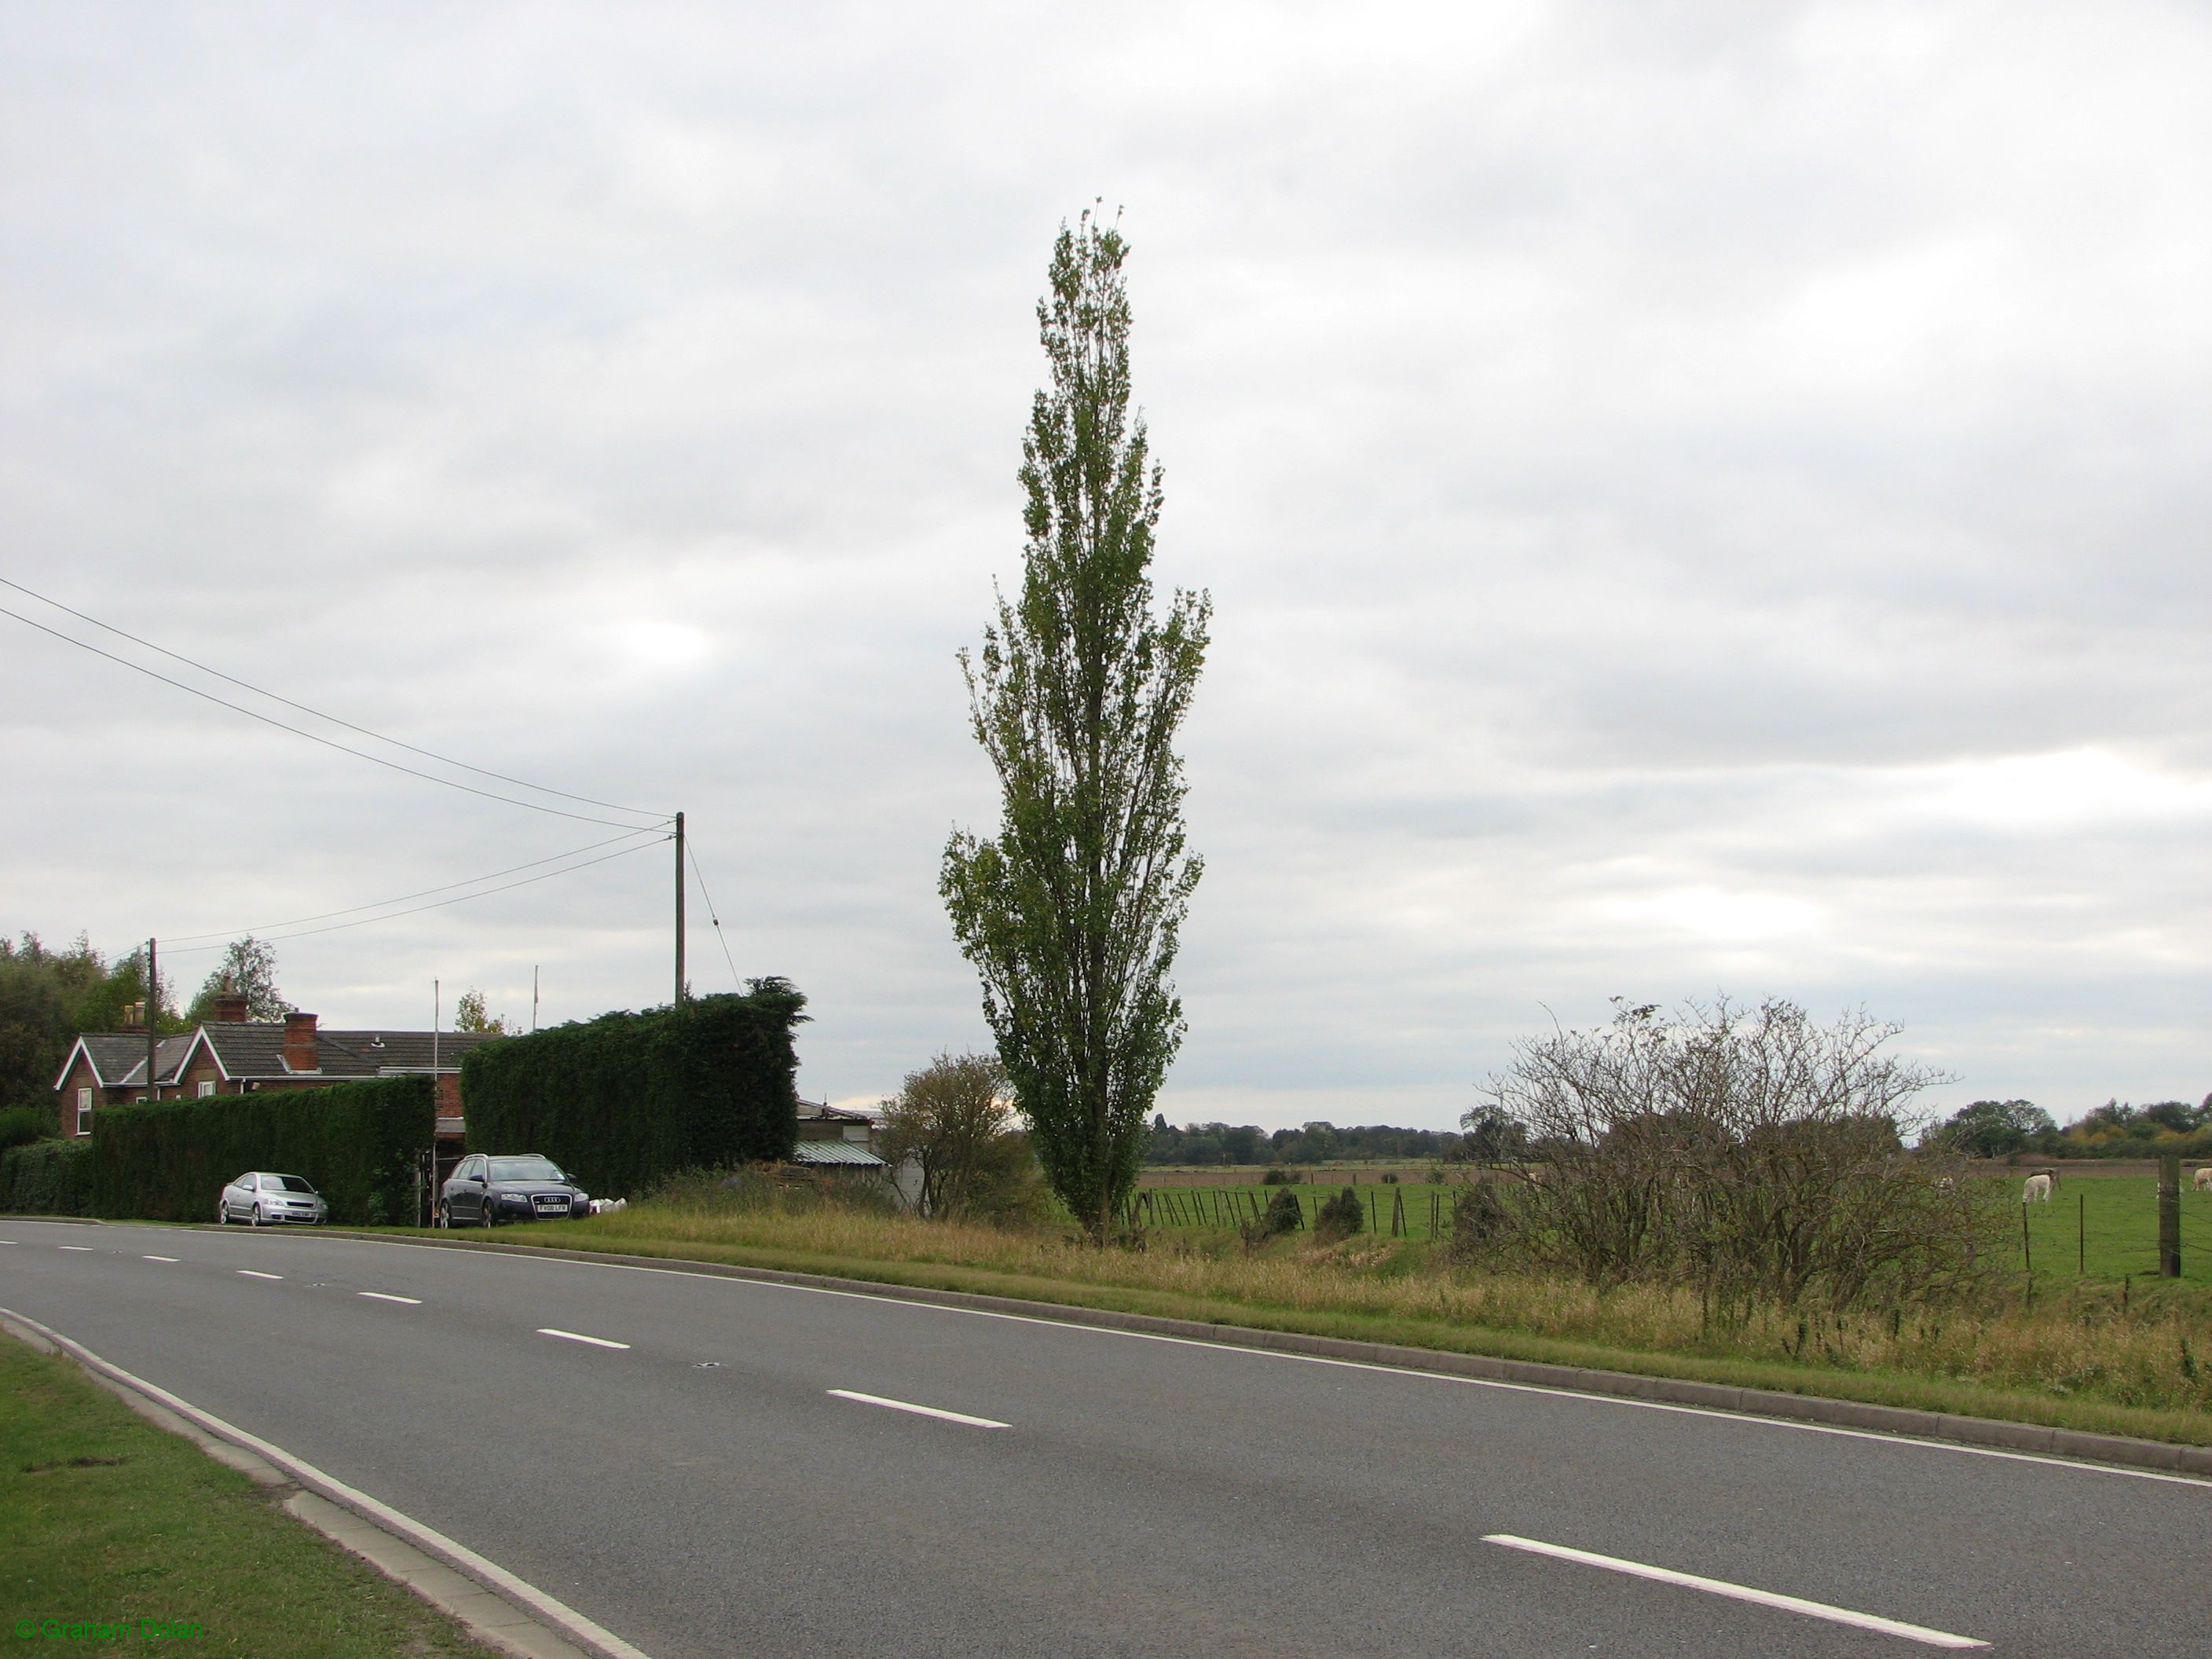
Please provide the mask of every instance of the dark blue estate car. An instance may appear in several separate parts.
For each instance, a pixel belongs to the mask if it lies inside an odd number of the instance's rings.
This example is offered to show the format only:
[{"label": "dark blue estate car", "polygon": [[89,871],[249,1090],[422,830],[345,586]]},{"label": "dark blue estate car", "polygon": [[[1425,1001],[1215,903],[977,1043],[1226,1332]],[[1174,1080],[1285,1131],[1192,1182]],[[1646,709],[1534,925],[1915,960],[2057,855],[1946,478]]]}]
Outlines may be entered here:
[{"label": "dark blue estate car", "polygon": [[473,1154],[464,1158],[441,1188],[436,1218],[438,1226],[490,1225],[531,1219],[582,1218],[590,1215],[589,1198],[549,1159],[534,1154],[508,1156]]}]

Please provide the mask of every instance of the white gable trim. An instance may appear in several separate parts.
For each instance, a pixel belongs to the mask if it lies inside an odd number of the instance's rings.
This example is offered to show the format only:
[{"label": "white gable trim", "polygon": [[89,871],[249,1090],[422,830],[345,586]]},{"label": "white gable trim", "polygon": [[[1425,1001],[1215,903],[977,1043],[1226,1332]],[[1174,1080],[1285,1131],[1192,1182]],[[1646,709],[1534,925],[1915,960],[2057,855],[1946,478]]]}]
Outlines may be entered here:
[{"label": "white gable trim", "polygon": [[76,1040],[52,1087],[57,1092],[64,1088],[76,1062],[79,1054],[82,1053],[97,1085],[100,1086],[113,1086],[100,1076],[97,1060],[87,1046],[84,1036],[81,1034]]},{"label": "white gable trim", "polygon": [[203,1024],[195,1028],[192,1041],[178,1063],[169,1081],[180,1085],[195,1055],[201,1048],[205,1047],[213,1059],[223,1080],[228,1081],[234,1080],[223,1063],[219,1049],[208,1039],[206,1027]]}]

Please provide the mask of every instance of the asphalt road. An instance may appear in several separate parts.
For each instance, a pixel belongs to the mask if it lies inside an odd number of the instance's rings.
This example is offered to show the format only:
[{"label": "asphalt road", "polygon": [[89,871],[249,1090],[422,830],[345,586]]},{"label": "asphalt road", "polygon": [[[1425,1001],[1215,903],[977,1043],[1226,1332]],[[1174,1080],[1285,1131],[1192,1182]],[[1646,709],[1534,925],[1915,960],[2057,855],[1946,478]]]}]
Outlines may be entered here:
[{"label": "asphalt road", "polygon": [[[2001,1655],[2202,1656],[2212,1649],[2212,1485],[1765,1422],[696,1275],[289,1234],[0,1223],[0,1303],[458,1539],[662,1659],[713,1655],[1429,1656],[1870,1656],[1941,1651],[1926,1641],[1734,1598],[1733,1586],[1988,1642]],[[1490,1540],[1502,1535],[1718,1582],[1700,1589]]]}]

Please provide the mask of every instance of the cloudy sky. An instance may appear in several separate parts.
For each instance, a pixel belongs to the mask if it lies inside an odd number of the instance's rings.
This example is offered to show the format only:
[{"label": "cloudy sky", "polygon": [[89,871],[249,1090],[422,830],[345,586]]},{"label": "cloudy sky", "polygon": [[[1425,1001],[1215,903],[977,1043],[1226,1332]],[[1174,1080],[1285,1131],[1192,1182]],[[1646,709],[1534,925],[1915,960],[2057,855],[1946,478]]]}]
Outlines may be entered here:
[{"label": "cloudy sky", "polygon": [[[292,738],[0,617],[0,929],[203,943],[544,860],[685,808],[738,975],[787,974],[811,997],[800,1084],[810,1097],[872,1100],[933,1052],[987,1041],[934,888],[947,831],[995,815],[954,659],[1019,568],[1018,441],[1040,364],[1032,309],[1056,226],[1102,198],[1132,240],[1137,383],[1168,477],[1158,580],[1212,592],[1215,644],[1188,733],[1192,842],[1208,859],[1179,970],[1191,1031],[1161,1105],[1171,1117],[1450,1125],[1518,1033],[1604,1018],[1609,996],[1780,995],[1898,1020],[1904,1049],[1960,1077],[1938,1102],[2026,1095],[2065,1118],[2106,1098],[2197,1098],[2212,1086],[2212,723],[2206,533],[2212,495],[2212,13],[2182,3],[1388,5],[0,6],[0,575],[217,669],[424,749],[647,815],[532,795],[607,826],[471,797]],[[549,1021],[666,999],[672,878],[665,843],[483,899],[279,944],[283,989],[337,1025],[427,1024],[434,977],[526,1018],[535,965]],[[515,791],[314,722],[3,588],[7,608],[275,716],[445,776]],[[690,964],[702,991],[732,980],[695,889]],[[168,958],[187,994],[213,958]]]}]

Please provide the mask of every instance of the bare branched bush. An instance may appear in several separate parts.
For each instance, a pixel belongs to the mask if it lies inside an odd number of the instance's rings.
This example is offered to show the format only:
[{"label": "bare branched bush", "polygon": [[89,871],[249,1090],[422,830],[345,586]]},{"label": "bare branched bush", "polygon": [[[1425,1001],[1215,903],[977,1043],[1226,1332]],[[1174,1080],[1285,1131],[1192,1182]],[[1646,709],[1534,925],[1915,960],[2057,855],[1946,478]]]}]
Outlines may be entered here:
[{"label": "bare branched bush", "polygon": [[1795,1307],[1809,1300],[1841,1310],[1874,1301],[1921,1300],[1964,1290],[1986,1267],[1996,1217],[1978,1184],[1961,1181],[1953,1159],[1907,1152],[1904,1139],[1922,1125],[1912,1100],[1942,1074],[1881,1051],[1899,1029],[1856,1011],[1822,1026],[1786,1000],[1746,1008],[1723,999],[1662,1016],[1654,1006],[1621,1006],[1609,1026],[1521,1041],[1508,1069],[1490,1081],[1487,1104],[1525,1129],[1536,1162],[1502,1167],[1496,1206],[1463,1233],[1466,1251],[1575,1275],[1593,1285],[1661,1281],[1694,1285],[1714,1316],[1740,1321],[1756,1303]]}]

